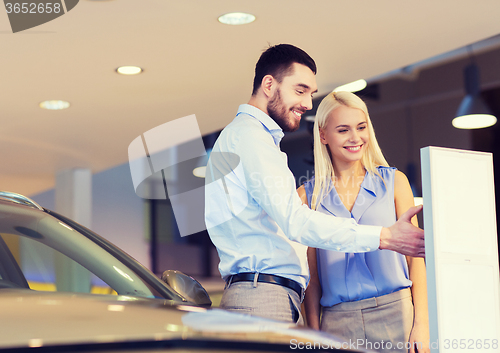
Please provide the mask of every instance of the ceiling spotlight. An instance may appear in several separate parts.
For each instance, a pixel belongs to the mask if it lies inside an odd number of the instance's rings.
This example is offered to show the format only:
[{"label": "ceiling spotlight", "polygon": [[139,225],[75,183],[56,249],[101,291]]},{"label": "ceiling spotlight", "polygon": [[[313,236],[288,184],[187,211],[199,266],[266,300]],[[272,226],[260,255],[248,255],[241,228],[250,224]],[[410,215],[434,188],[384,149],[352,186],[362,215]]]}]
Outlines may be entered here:
[{"label": "ceiling spotlight", "polygon": [[224,24],[231,25],[241,25],[250,23],[254,21],[255,21],[256,17],[254,15],[246,13],[238,12],[234,12],[232,13],[228,13],[223,15],[218,18],[218,21]]},{"label": "ceiling spotlight", "polygon": [[65,101],[59,100],[47,100],[49,101],[44,101],[39,104],[40,107],[44,109],[53,110],[60,110],[68,108],[70,105],[70,103]]},{"label": "ceiling spotlight", "polygon": [[200,178],[205,178],[206,172],[206,166],[200,166],[202,167],[198,167],[193,170],[193,175]]},{"label": "ceiling spotlight", "polygon": [[456,116],[452,121],[452,125],[457,128],[464,129],[476,129],[483,128],[494,125],[497,120],[490,110],[489,108],[480,95],[480,77],[479,68],[474,64],[469,64],[464,71],[464,78],[466,94],[461,103],[457,111]]},{"label": "ceiling spotlight", "polygon": [[363,90],[367,86],[367,82],[363,79],[358,80],[338,87],[334,89],[334,92],[341,91],[355,92]]},{"label": "ceiling spotlight", "polygon": [[121,74],[126,75],[135,75],[140,73],[143,71],[142,68],[135,66],[122,66],[118,68],[117,67],[116,71]]}]

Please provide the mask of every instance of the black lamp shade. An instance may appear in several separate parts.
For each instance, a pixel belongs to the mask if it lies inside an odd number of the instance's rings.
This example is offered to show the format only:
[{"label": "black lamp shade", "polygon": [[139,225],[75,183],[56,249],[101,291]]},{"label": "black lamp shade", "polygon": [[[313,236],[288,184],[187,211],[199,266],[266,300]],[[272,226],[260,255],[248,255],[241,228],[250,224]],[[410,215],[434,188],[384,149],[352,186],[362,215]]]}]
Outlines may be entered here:
[{"label": "black lamp shade", "polygon": [[476,64],[469,64],[464,70],[464,80],[466,95],[462,101],[456,113],[456,117],[467,115],[478,114],[485,114],[492,115],[490,109],[482,99],[480,95],[480,76],[479,69]]},{"label": "black lamp shade", "polygon": [[491,111],[482,99],[480,95],[473,95],[467,94],[463,99],[456,113],[456,117],[474,114],[485,114],[492,115]]}]

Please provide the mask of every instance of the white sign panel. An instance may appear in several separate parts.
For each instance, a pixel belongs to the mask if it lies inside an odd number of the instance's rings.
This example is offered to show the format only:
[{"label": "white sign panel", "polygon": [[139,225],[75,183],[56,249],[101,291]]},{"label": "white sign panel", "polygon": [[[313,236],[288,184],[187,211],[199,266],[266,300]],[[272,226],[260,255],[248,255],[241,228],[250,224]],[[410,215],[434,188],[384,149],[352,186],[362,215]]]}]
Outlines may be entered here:
[{"label": "white sign panel", "polygon": [[486,153],[435,147],[421,148],[422,180],[424,204],[424,219],[431,347],[432,352],[500,352],[500,316],[499,271],[492,154]]}]

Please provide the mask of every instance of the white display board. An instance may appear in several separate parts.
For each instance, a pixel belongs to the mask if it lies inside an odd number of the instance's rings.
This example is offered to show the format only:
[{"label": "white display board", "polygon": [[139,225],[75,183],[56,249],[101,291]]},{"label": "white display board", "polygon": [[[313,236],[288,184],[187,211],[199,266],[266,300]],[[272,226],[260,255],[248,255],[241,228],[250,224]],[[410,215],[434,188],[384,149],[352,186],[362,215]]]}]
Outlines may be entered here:
[{"label": "white display board", "polygon": [[499,271],[492,153],[487,153],[436,147],[421,148],[422,181],[424,205],[424,219],[431,347],[431,352],[500,352],[500,316]]}]

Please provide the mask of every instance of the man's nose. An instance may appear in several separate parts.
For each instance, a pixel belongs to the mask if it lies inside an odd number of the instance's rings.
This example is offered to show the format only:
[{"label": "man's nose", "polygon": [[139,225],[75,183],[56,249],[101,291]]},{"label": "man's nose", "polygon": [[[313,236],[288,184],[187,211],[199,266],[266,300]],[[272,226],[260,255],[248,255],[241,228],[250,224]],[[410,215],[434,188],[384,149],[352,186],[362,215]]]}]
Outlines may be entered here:
[{"label": "man's nose", "polygon": [[306,96],[301,103],[302,107],[307,110],[311,110],[313,106],[312,101],[312,96]]}]

